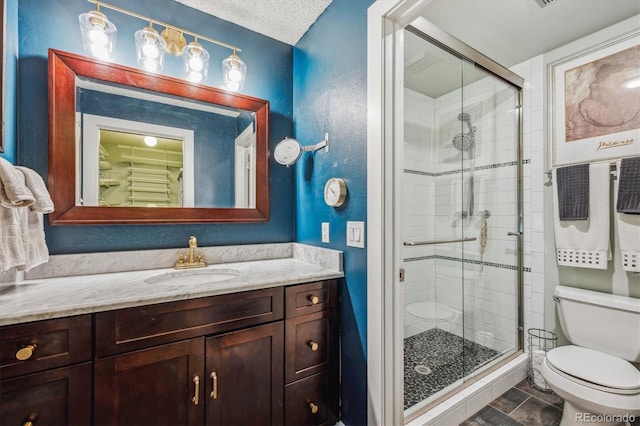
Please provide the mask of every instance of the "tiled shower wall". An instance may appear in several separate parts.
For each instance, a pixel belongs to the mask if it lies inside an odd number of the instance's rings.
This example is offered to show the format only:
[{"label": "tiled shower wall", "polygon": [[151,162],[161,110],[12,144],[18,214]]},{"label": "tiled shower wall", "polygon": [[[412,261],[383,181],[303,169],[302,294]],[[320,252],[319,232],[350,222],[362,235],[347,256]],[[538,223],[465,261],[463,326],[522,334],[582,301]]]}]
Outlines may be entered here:
[{"label": "tiled shower wall", "polygon": [[[456,133],[469,131],[457,118],[460,108],[461,93],[457,91],[436,99],[405,89],[405,155],[403,215],[405,220],[404,241],[414,241],[463,237],[479,237],[482,219],[477,213],[488,209],[488,241],[481,266],[478,241],[419,247],[404,247],[405,273],[405,305],[425,300],[452,308],[461,313],[449,321],[427,321],[405,312],[405,338],[435,326],[453,332],[499,351],[507,350],[516,346],[517,298],[516,239],[506,233],[517,230],[516,211],[517,170],[514,122],[516,118],[511,92],[490,77],[465,87],[465,111],[471,115],[472,125],[477,127],[475,173],[475,213],[472,218],[462,219],[459,212],[465,210],[470,163],[467,153],[463,164],[461,154],[453,147],[452,138]],[[524,301],[525,331],[531,326],[542,327],[543,265],[534,260],[542,255],[542,203],[532,203],[530,199],[542,194],[544,158],[542,151],[542,76],[541,57],[513,67],[515,72],[525,78],[523,118],[524,166],[524,254],[525,258]],[[531,180],[531,172],[536,171],[536,183]]]}]

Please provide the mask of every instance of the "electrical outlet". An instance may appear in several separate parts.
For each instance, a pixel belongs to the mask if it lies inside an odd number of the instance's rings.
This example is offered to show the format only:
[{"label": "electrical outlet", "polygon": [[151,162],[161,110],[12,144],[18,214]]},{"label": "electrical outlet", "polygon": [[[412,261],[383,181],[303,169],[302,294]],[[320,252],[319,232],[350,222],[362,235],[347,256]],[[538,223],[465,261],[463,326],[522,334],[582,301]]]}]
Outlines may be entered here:
[{"label": "electrical outlet", "polygon": [[324,243],[328,243],[330,242],[329,227],[329,223],[327,222],[322,222],[322,242]]},{"label": "electrical outlet", "polygon": [[366,247],[365,246],[365,222],[361,221],[347,221],[347,246],[362,248]]}]

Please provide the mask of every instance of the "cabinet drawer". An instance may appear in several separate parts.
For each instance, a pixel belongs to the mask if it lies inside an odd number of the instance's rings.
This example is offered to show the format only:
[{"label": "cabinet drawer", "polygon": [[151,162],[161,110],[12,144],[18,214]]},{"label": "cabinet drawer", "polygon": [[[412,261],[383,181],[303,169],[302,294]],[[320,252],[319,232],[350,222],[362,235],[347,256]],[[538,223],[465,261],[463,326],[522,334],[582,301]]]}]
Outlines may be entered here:
[{"label": "cabinet drawer", "polygon": [[292,286],[286,288],[286,318],[292,318],[298,316],[330,309],[337,307],[337,279]]},{"label": "cabinet drawer", "polygon": [[91,315],[86,315],[49,320],[6,326],[0,328],[0,377],[7,378],[84,361],[91,359]]},{"label": "cabinet drawer", "polygon": [[30,421],[35,425],[89,425],[91,418],[91,362],[84,363],[0,381],[0,421],[6,425],[23,425]]},{"label": "cabinet drawer", "polygon": [[290,426],[319,425],[334,425],[337,421],[338,417],[337,412],[338,408],[338,386],[330,371],[326,371],[306,378],[285,386],[285,425]]},{"label": "cabinet drawer", "polygon": [[130,308],[96,314],[96,356],[99,357],[195,337],[228,331],[283,319],[283,289],[279,287],[225,295]]},{"label": "cabinet drawer", "polygon": [[286,320],[285,351],[287,355],[285,369],[285,379],[288,383],[319,372],[328,368],[336,354],[337,330],[334,311],[324,311]]}]

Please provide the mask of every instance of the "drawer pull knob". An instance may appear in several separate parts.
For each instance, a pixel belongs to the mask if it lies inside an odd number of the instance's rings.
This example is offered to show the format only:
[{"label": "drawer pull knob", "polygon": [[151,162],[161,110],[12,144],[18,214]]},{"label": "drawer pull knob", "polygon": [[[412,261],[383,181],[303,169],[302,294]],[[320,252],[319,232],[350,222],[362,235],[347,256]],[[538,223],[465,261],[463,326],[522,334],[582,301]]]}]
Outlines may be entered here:
[{"label": "drawer pull knob", "polygon": [[316,404],[312,402],[309,402],[309,407],[310,411],[312,414],[316,414],[319,410],[319,406]]},{"label": "drawer pull knob", "polygon": [[37,345],[35,344],[31,344],[24,347],[22,348],[16,352],[16,359],[23,361],[28,359],[32,356],[34,351],[37,347]]},{"label": "drawer pull knob", "polygon": [[210,373],[210,377],[212,380],[212,390],[210,393],[210,397],[213,399],[217,399],[218,395],[218,378],[216,372],[212,372]]},{"label": "drawer pull knob", "polygon": [[312,295],[310,295],[307,297],[310,302],[315,305],[315,304],[319,303],[319,299],[318,296]]},{"label": "drawer pull knob", "polygon": [[312,340],[311,340],[307,342],[307,344],[310,348],[313,351],[317,351],[319,348],[319,344],[316,342]]},{"label": "drawer pull knob", "polygon": [[199,401],[199,388],[200,380],[198,375],[195,375],[193,379],[193,383],[195,384],[194,396],[192,399],[192,403],[193,401],[194,405],[198,405]]},{"label": "drawer pull knob", "polygon": [[38,418],[37,414],[31,414],[26,418],[22,424],[22,426],[35,426]]}]

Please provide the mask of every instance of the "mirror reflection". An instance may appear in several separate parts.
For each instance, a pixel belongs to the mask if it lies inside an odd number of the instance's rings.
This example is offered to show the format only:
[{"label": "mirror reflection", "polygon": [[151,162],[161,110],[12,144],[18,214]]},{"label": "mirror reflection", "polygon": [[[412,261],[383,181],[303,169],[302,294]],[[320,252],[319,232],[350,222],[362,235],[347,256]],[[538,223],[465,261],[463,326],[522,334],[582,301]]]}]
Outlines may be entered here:
[{"label": "mirror reflection", "polygon": [[101,62],[67,52],[49,49],[49,190],[57,209],[48,216],[51,225],[141,224],[236,222],[264,222],[269,220],[269,101],[230,92],[112,63]]},{"label": "mirror reflection", "polygon": [[249,208],[255,206],[255,113],[209,104],[159,93],[112,84],[86,78],[76,78],[76,96],[79,160],[76,205],[111,207],[176,207]]}]

